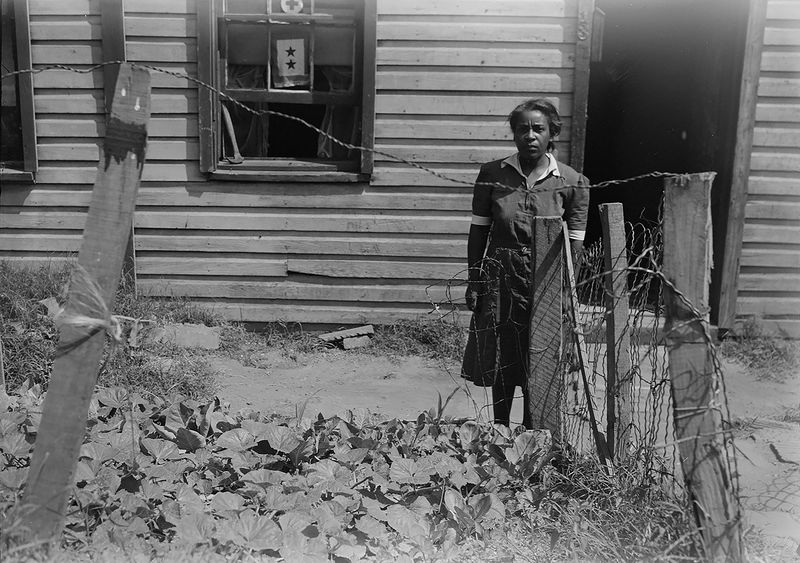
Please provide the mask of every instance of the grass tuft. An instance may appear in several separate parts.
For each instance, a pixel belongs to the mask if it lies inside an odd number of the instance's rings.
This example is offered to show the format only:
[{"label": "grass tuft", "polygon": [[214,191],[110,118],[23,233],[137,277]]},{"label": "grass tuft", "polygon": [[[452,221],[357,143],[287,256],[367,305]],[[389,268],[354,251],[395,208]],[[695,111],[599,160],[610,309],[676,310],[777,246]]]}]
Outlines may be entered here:
[{"label": "grass tuft", "polygon": [[[47,388],[55,354],[58,331],[42,300],[54,298],[62,305],[66,298],[66,289],[71,273],[71,266],[45,266],[38,268],[19,268],[0,260],[0,336],[3,352],[3,366],[7,390],[11,391],[21,386],[38,384]],[[140,348],[131,348],[125,344],[116,344],[109,341],[106,346],[104,362],[97,383],[106,386],[119,385],[132,390],[154,393],[165,398],[178,393],[191,398],[210,398],[218,389],[216,373],[208,367],[201,356],[159,344],[143,342]],[[224,322],[219,315],[180,299],[157,299],[135,296],[131,279],[123,279],[116,295],[114,314],[149,320],[158,324],[175,323],[190,323],[217,326]]]},{"label": "grass tuft", "polygon": [[738,332],[724,339],[720,347],[720,351],[723,356],[742,365],[753,375],[759,379],[764,379],[776,381],[784,381],[796,373],[800,363],[800,357],[798,343],[794,341],[783,339],[766,331],[755,319],[747,320]]},{"label": "grass tuft", "polygon": [[192,399],[201,400],[213,398],[219,389],[219,373],[210,367],[203,357],[193,352],[169,346],[162,345],[142,351],[118,346],[110,347],[106,353],[106,359],[97,381],[98,385],[105,387],[119,386],[127,389],[150,394],[166,399],[179,395]]},{"label": "grass tuft", "polygon": [[454,322],[445,320],[410,320],[397,322],[389,325],[381,325],[376,327],[372,347],[365,349],[369,353],[379,355],[418,355],[450,361],[460,361],[464,349],[466,334],[466,330]]},{"label": "grass tuft", "polygon": [[697,535],[692,526],[692,516],[687,504],[677,499],[659,483],[651,479],[635,461],[615,466],[614,475],[608,475],[593,458],[579,458],[547,473],[541,485],[544,493],[536,511],[531,513],[532,531],[546,532],[550,537],[554,550],[553,559],[580,560],[647,561],[664,561],[694,559],[700,548]]}]

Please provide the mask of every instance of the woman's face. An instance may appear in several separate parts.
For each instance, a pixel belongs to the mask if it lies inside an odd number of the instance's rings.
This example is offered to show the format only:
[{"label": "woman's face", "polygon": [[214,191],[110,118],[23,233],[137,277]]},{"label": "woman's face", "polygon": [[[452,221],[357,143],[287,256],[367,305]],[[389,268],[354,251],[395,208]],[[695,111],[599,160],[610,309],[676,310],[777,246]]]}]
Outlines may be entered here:
[{"label": "woman's face", "polygon": [[544,156],[551,140],[549,119],[541,112],[537,110],[531,111],[524,111],[515,122],[513,133],[514,141],[522,160],[537,161]]}]

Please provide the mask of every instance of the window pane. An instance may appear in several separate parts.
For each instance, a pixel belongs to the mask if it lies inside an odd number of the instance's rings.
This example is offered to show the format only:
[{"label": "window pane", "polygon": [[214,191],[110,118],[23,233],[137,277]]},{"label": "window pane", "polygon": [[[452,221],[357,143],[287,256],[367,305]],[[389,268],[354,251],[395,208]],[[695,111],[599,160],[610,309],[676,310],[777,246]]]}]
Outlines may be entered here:
[{"label": "window pane", "polygon": [[271,14],[311,14],[311,8],[312,0],[271,0]]},{"label": "window pane", "polygon": [[[237,153],[243,157],[256,158],[268,157],[268,139],[269,119],[268,115],[261,115],[257,113],[266,108],[266,104],[258,103],[245,103],[247,110],[236,104],[225,102],[223,112],[227,110],[231,120],[232,132],[229,128],[224,115],[222,120],[223,126],[223,157],[233,161]],[[234,145],[233,138],[237,141]]]},{"label": "window pane", "polygon": [[225,14],[255,14],[259,15],[267,13],[267,0],[226,0],[225,5]]},{"label": "window pane", "polygon": [[286,26],[272,26],[271,31],[271,54],[270,58],[271,70],[271,88],[284,89],[290,88],[308,90],[311,85],[310,56],[309,52],[310,34],[300,26],[288,25]]},{"label": "window pane", "polygon": [[350,91],[353,85],[353,74],[355,51],[354,38],[355,32],[353,28],[349,27],[317,26],[315,30],[314,53],[315,76],[314,89],[318,91],[324,91],[343,92]]},{"label": "window pane", "polygon": [[363,4],[363,0],[315,0],[314,10],[316,14],[327,14],[332,16],[336,19],[347,20],[353,21],[359,19],[361,8]]},{"label": "window pane", "polygon": [[268,29],[266,25],[254,24],[238,24],[230,23],[227,28],[227,88],[266,89],[267,66],[269,61],[268,36]]}]

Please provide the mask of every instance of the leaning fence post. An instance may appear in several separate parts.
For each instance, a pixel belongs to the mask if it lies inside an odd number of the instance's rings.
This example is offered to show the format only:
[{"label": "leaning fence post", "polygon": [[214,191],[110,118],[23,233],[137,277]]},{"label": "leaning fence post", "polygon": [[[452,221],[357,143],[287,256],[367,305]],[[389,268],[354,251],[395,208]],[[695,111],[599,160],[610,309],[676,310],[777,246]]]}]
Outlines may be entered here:
[{"label": "leaning fence post", "polygon": [[629,296],[627,284],[627,270],[628,264],[623,207],[622,203],[608,203],[599,205],[603,236],[604,256],[604,289],[606,313],[605,321],[606,327],[607,387],[607,431],[608,449],[616,459],[622,461],[627,455],[632,421],[630,335],[628,323],[629,309]]},{"label": "leaning fence post", "polygon": [[563,432],[562,405],[564,395],[561,359],[562,327],[562,281],[564,242],[561,217],[533,217],[533,244],[531,260],[531,308],[529,328],[529,367],[527,391],[529,395],[530,418],[534,428],[550,430],[555,440],[560,440]]},{"label": "leaning fence post", "polygon": [[[148,71],[126,64],[121,64],[113,103],[78,259],[79,268],[73,271],[63,318],[85,314],[108,324],[118,284],[140,177],[143,168],[150,106],[150,79]],[[22,506],[26,509],[25,522],[32,536],[42,541],[55,540],[63,528],[65,512],[86,427],[88,411],[107,332],[99,327],[89,330],[64,322],[60,325],[59,345],[34,449]],[[97,285],[92,291],[86,285],[86,277],[81,270]],[[94,300],[86,299],[89,291],[97,292]]]},{"label": "leaning fence post", "polygon": [[711,224],[710,203],[711,187],[715,173],[709,172],[668,178],[665,183],[665,200],[663,229],[664,253],[665,336],[669,355],[669,368],[674,409],[675,432],[682,468],[695,518],[695,523],[702,535],[706,556],[713,561],[742,561],[740,507],[735,491],[731,466],[733,453],[727,444],[723,429],[721,408],[725,399],[719,391],[719,377],[713,361],[713,345],[708,332],[708,293],[711,263]]}]

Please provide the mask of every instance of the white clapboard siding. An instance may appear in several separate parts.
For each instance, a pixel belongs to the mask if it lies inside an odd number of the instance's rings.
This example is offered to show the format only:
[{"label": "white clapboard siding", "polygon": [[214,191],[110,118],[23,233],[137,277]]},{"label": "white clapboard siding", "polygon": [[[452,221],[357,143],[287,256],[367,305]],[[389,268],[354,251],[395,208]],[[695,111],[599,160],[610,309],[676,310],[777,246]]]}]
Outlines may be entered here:
[{"label": "white clapboard siding", "polygon": [[[565,131],[569,128],[573,101],[577,4],[571,0],[550,2],[445,0],[441,2],[378,0],[375,144],[377,149],[392,156],[376,154],[373,186],[463,186],[447,180],[473,181],[481,163],[505,156],[514,150],[506,120],[509,112],[524,99],[542,97],[552,101],[566,118]],[[393,155],[442,172],[444,178],[413,168],[399,166]],[[569,159],[569,137],[567,133],[560,139],[559,156],[563,161]]]},{"label": "white clapboard siding", "polygon": [[[463,283],[472,187],[479,163],[513,152],[506,116],[525,97],[548,97],[564,115],[564,132],[557,142],[561,159],[568,159],[574,82],[577,0],[438,0],[378,0],[374,140],[376,148],[438,171],[440,176],[378,156],[370,183],[255,182],[211,181],[199,171],[198,106],[198,68],[197,3],[193,0],[125,0],[126,59],[157,68],[150,71],[152,91],[148,146],[134,221],[138,288],[145,295],[183,297],[232,319],[257,322],[292,321],[315,324],[386,323],[410,318],[439,319],[463,303]],[[105,130],[104,70],[77,73],[56,69],[34,75],[35,103],[39,168],[34,185],[17,185],[0,191],[0,259],[27,266],[64,263],[79,249]],[[100,0],[30,0],[33,65],[67,64],[85,69],[103,60]],[[791,82],[764,80],[763,87],[778,107],[770,115],[783,112]],[[772,137],[767,154],[779,153],[794,141],[792,131]],[[342,3],[317,0],[318,6],[340,15]],[[782,233],[763,229],[756,232],[759,241],[772,241]]]},{"label": "white clapboard siding", "polygon": [[797,77],[800,70],[800,3],[786,0],[770,0],[768,4],[758,90],[757,106],[745,216],[736,312],[740,318],[757,317],[768,331],[800,339],[800,81]]}]

